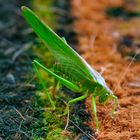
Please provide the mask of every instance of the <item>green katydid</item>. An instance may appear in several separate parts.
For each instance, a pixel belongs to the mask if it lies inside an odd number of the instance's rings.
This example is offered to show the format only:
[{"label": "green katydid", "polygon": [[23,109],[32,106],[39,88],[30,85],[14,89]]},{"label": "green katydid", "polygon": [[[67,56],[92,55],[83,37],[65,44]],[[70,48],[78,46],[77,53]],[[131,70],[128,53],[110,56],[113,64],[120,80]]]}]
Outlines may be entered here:
[{"label": "green katydid", "polygon": [[[45,90],[49,100],[53,108],[55,108],[55,105],[41,78],[41,76],[38,70],[38,67],[40,67],[45,71],[51,75],[58,80],[61,84],[74,91],[83,93],[83,95],[77,98],[73,99],[68,102],[68,105],[77,102],[81,100],[83,100],[91,95],[92,95],[92,97],[93,113],[95,118],[95,122],[97,130],[99,129],[97,113],[96,108],[96,97],[100,98],[99,99],[99,102],[105,104],[111,97],[114,101],[114,105],[112,110],[112,114],[113,114],[116,108],[118,103],[118,99],[108,87],[105,82],[104,78],[87,63],[81,56],[70,47],[64,39],[59,37],[58,35],[36,16],[36,14],[28,8],[24,6],[22,8],[23,17],[24,16],[26,20],[33,29],[36,34],[42,39],[47,46],[49,50],[53,55],[57,63],[51,70],[47,68],[37,61],[35,59],[33,62],[36,71],[38,75]],[[66,112],[68,111],[68,107],[67,105]]]}]

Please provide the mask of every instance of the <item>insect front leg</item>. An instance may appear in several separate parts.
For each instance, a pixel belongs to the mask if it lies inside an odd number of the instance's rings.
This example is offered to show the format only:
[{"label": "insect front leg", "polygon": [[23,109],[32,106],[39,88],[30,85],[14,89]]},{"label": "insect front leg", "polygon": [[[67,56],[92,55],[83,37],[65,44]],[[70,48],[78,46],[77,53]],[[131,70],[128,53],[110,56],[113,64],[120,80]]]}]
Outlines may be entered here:
[{"label": "insect front leg", "polygon": [[111,96],[114,100],[114,103],[113,108],[111,112],[111,116],[113,119],[113,115],[118,105],[118,97],[112,94]]},{"label": "insect front leg", "polygon": [[37,67],[39,67],[41,66],[37,64],[40,62],[36,63],[38,61],[33,61],[33,65],[36,72],[40,81],[45,92],[48,98],[48,99],[50,102],[54,110],[56,108],[55,105],[54,101],[52,100],[50,94],[47,89],[44,82],[40,72],[39,71]]},{"label": "insect front leg", "polygon": [[99,130],[99,126],[97,114],[96,103],[95,96],[93,94],[92,99],[93,112],[95,120],[96,129],[97,133]]}]

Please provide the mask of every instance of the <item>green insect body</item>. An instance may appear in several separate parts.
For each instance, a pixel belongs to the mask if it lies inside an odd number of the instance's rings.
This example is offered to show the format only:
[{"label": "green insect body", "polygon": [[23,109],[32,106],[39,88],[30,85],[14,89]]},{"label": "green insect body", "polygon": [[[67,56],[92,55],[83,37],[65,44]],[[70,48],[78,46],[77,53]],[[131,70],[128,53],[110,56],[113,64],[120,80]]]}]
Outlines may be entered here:
[{"label": "green insect body", "polygon": [[[113,93],[108,87],[105,82],[105,81],[102,76],[89,65],[83,58],[68,45],[64,38],[61,38],[53,31],[43,22],[28,8],[24,6],[23,5],[22,10],[23,16],[33,29],[36,34],[42,39],[47,46],[49,50],[53,55],[57,63],[52,68],[51,70],[47,68],[35,60],[33,62],[35,69],[46,93],[51,104],[54,109],[55,105],[51,97],[44,84],[41,76],[38,70],[38,67],[40,67],[45,71],[54,77],[63,85],[76,92],[80,92],[84,94],[83,95],[77,98],[73,99],[68,102],[68,105],[84,99],[92,95],[92,97],[93,113],[95,118],[95,122],[97,130],[99,129],[97,114],[96,107],[96,97],[99,97],[99,102],[104,104],[105,103],[110,99],[114,99],[114,104],[111,115],[112,114],[113,114],[117,106],[117,98]],[[68,107],[67,105],[66,112],[68,111]]]}]

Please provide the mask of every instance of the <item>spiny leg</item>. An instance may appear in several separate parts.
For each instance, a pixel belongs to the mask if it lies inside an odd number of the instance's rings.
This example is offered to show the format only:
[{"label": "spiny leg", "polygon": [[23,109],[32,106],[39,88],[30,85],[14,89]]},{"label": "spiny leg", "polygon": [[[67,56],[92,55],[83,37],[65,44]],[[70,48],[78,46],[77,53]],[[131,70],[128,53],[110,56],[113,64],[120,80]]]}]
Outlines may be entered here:
[{"label": "spiny leg", "polygon": [[36,72],[40,81],[45,92],[54,110],[56,108],[53,100],[52,100],[50,95],[45,85],[42,77],[37,67],[37,66],[41,66],[37,64],[39,63],[36,63],[36,61],[33,61],[33,65]]},{"label": "spiny leg", "polygon": [[114,99],[114,103],[113,108],[111,112],[111,116],[113,119],[113,115],[118,105],[118,97],[114,95],[112,95],[110,96]]},{"label": "spiny leg", "polygon": [[67,123],[65,127],[66,130],[69,122],[69,104],[75,103],[79,101],[83,100],[89,96],[90,95],[86,93],[86,94],[83,95],[74,99],[70,100],[67,104],[66,111],[65,109],[64,115],[68,114],[67,119]]},{"label": "spiny leg", "polygon": [[64,77],[61,77],[50,70],[48,69],[37,61],[35,59],[33,62],[43,69],[45,71],[55,78],[63,85],[64,85],[73,91],[78,92],[82,91],[81,90],[79,87],[70,81],[67,81],[69,80],[62,78]]},{"label": "spiny leg", "polygon": [[95,97],[93,95],[92,97],[92,103],[94,116],[95,120],[96,127],[97,133],[99,130],[99,126],[97,114],[96,105]]},{"label": "spiny leg", "polygon": [[[33,62],[35,67],[35,69],[37,72],[40,80],[43,86],[43,87],[47,92],[48,93],[48,91],[46,89],[45,85],[39,72],[36,66],[40,67],[45,71],[55,78],[63,85],[64,85],[70,89],[76,92],[80,92],[81,90],[78,86],[71,82],[61,77],[50,70],[45,67],[40,63],[38,61],[34,60]],[[49,98],[51,103],[53,103],[52,99],[50,98]],[[50,94],[48,94],[46,94],[48,95]]]},{"label": "spiny leg", "polygon": [[[39,61],[34,60],[33,62],[35,62],[33,63],[40,67],[54,77],[62,84],[74,91],[76,92],[80,92],[81,90],[78,86],[71,82],[59,76],[48,69],[38,62]],[[87,96],[88,98],[88,94],[84,94],[84,95],[69,101],[66,108],[64,115],[68,114],[69,116],[69,104],[82,100],[86,98]],[[37,67],[36,70],[38,73],[39,77],[41,77],[39,72],[38,71]],[[68,125],[68,121],[67,120],[67,124],[66,127]],[[43,87],[45,87],[46,90],[45,84]],[[42,81],[42,77],[40,80]],[[43,81],[42,83],[44,84]]]}]

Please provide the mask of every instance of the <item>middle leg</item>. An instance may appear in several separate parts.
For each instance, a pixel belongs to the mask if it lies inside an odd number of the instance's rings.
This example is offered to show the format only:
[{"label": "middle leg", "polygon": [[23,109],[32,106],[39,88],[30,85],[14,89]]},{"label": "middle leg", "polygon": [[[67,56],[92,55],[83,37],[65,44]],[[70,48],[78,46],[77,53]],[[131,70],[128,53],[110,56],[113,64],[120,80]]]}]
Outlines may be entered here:
[{"label": "middle leg", "polygon": [[66,130],[67,128],[69,123],[69,104],[75,103],[79,101],[83,100],[89,96],[89,94],[85,93],[87,94],[85,94],[81,96],[76,98],[69,101],[66,107],[66,109],[63,115],[67,115],[66,114],[68,115],[67,118],[67,123],[65,127]]},{"label": "middle leg", "polygon": [[97,133],[99,130],[99,126],[97,114],[96,105],[95,97],[93,95],[92,97],[92,103],[94,116],[95,120],[96,127]]}]

